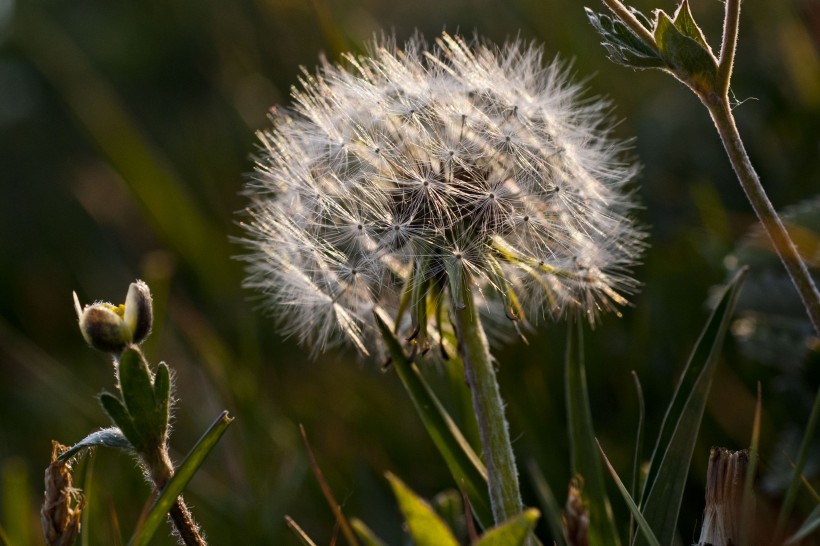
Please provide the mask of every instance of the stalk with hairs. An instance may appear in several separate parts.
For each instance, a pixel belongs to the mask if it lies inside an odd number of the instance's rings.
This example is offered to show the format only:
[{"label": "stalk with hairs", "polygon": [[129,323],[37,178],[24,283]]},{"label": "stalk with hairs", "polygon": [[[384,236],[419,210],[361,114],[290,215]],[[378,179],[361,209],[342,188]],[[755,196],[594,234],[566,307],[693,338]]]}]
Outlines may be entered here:
[{"label": "stalk with hairs", "polygon": [[616,311],[638,287],[631,274],[644,246],[644,234],[631,215],[636,205],[628,187],[637,169],[624,158],[625,144],[610,138],[609,106],[604,101],[582,98],[579,86],[569,83],[567,65],[544,62],[542,49],[516,41],[500,48],[478,40],[470,41],[444,33],[432,48],[416,37],[401,48],[387,38],[374,43],[369,56],[346,55],[344,65],[325,64],[315,73],[303,72],[300,88],[293,91],[294,107],[272,111],[272,129],[259,134],[261,144],[255,172],[246,189],[250,202],[244,221],[248,287],[263,293],[284,330],[318,352],[347,342],[364,354],[379,353],[380,337],[374,312],[391,317],[394,332],[402,334],[416,356],[430,351],[446,359],[456,350],[462,359],[480,432],[494,518],[497,524],[523,511],[517,471],[488,339],[502,339],[505,332],[520,334],[527,322],[579,313],[593,323],[603,311]]}]

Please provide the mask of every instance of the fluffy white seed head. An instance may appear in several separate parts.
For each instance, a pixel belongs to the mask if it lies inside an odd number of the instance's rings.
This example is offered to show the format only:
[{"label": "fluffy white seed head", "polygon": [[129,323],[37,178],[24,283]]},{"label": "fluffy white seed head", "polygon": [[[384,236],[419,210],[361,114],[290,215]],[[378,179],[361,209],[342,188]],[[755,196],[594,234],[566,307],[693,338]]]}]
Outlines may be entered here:
[{"label": "fluffy white seed head", "polygon": [[315,74],[304,72],[291,109],[272,111],[273,128],[259,135],[262,145],[255,172],[246,189],[251,201],[245,221],[248,271],[246,286],[259,290],[275,310],[285,331],[318,351],[340,342],[351,342],[364,353],[375,330],[371,311],[380,306],[418,340],[441,340],[450,305],[460,305],[456,288],[468,282],[481,310],[516,319],[560,316],[573,309],[593,322],[600,313],[624,305],[637,284],[629,274],[643,248],[643,234],[632,219],[633,196],[625,189],[636,169],[622,159],[624,144],[610,139],[605,102],[581,99],[579,87],[569,83],[565,64],[544,64],[541,48],[515,41],[501,49],[444,33],[431,50],[417,37],[398,49],[389,39],[375,43],[370,56],[347,56],[343,65],[325,65]]}]

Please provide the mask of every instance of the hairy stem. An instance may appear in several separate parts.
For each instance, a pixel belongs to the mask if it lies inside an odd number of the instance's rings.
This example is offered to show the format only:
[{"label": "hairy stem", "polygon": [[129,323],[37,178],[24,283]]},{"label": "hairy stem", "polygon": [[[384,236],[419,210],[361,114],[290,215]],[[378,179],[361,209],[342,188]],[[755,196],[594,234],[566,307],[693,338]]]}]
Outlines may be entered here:
[{"label": "hairy stem", "polygon": [[735,56],[739,26],[740,6],[741,0],[726,0],[725,15],[723,30],[722,42],[718,66],[717,83],[719,87],[718,91],[723,95],[728,94],[732,70]]},{"label": "hairy stem", "polygon": [[466,381],[471,391],[473,405],[479,428],[486,466],[491,504],[495,523],[500,523],[521,512],[523,508],[518,481],[518,477],[502,400],[486,337],[479,318],[467,280],[462,283],[461,305],[453,303],[454,324],[456,328],[460,355],[463,361]]},{"label": "hairy stem", "polygon": [[755,212],[762,224],[796,288],[807,311],[816,333],[820,334],[820,293],[815,285],[806,265],[781,220],[767,196],[758,177],[751,164],[737,129],[727,95],[712,94],[699,97],[709,110],[734,170]]},{"label": "hairy stem", "polygon": [[[206,542],[200,533],[199,528],[181,495],[174,503],[169,512],[172,521],[181,541],[187,546],[207,546]],[[173,466],[167,453],[167,449],[163,447],[151,460],[150,464],[151,476],[158,493],[170,481],[174,473]]]}]

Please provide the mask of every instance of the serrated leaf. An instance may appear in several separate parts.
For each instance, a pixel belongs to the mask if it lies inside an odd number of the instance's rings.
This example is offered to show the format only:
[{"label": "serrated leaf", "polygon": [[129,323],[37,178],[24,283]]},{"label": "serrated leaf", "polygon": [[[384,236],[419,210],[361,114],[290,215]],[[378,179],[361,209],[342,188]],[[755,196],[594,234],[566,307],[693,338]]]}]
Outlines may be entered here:
[{"label": "serrated leaf", "polygon": [[77,454],[82,450],[97,447],[110,447],[133,452],[134,448],[119,428],[113,427],[102,429],[90,434],[83,439],[72,446],[58,457],[58,461],[64,461],[72,457]]},{"label": "serrated leaf", "polygon": [[351,526],[361,541],[364,546],[387,546],[385,542],[380,539],[365,523],[358,519],[352,517],[351,522]]},{"label": "serrated leaf", "polygon": [[132,418],[121,400],[115,396],[106,392],[102,392],[99,396],[100,402],[106,412],[127,439],[138,452],[142,452],[144,445],[144,439],[135,426]]},{"label": "serrated leaf", "polygon": [[644,539],[652,546],[660,546],[659,542],[634,500],[627,490],[622,481],[606,456],[599,443],[598,445],[599,451],[611,475],[623,497],[633,517],[637,523],[639,528],[643,534]]},{"label": "serrated leaf", "polygon": [[123,351],[118,363],[118,372],[120,387],[125,405],[137,431],[144,440],[153,442],[162,437],[164,433],[159,432],[159,420],[157,416],[157,403],[155,398],[152,374],[141,352],[137,348],[129,347]]},{"label": "serrated leaf", "polygon": [[538,510],[530,508],[520,514],[515,516],[486,532],[473,546],[520,546],[524,545],[535,526],[540,514]]},{"label": "serrated leaf", "polygon": [[158,366],[154,379],[154,397],[156,404],[155,417],[157,421],[155,425],[161,436],[164,437],[167,431],[168,425],[171,388],[170,373],[167,363],[161,362]]},{"label": "serrated leaf", "polygon": [[[595,12],[588,8],[584,8],[590,22],[603,39],[602,44],[608,52],[608,57],[614,62],[633,68],[641,69],[656,68],[665,68],[666,64],[652,45],[648,44],[621,21],[606,14]],[[646,17],[635,9],[629,9],[633,14],[647,29],[651,31],[651,25]]]},{"label": "serrated leaf", "polygon": [[[649,492],[642,504],[642,513],[661,544],[672,544],[674,537],[684,488],[696,441],[724,337],[730,323],[740,288],[747,272],[744,268],[728,285],[706,324],[684,370],[662,424],[650,463],[650,471],[645,484]],[[640,534],[635,540],[635,545],[647,543]]]},{"label": "serrated leaf", "polygon": [[435,396],[416,366],[408,359],[401,346],[383,317],[376,311],[376,321],[392,359],[393,365],[405,389],[408,393],[430,437],[444,459],[458,487],[466,491],[472,509],[482,528],[489,528],[493,521],[487,485],[486,469],[455,423]]},{"label": "serrated leaf", "polygon": [[184,488],[193,477],[208,455],[216,445],[233,420],[225,410],[214,422],[193,447],[171,479],[162,490],[149,511],[141,525],[137,528],[129,541],[128,546],[146,546],[159,526],[165,519],[166,515]]},{"label": "serrated leaf", "polygon": [[388,473],[386,477],[390,483],[399,504],[399,508],[405,519],[408,530],[415,546],[458,546],[457,540],[441,518],[430,505],[418,496],[394,475]]},{"label": "serrated leaf", "polygon": [[688,0],[683,0],[675,12],[673,18],[673,22],[676,28],[684,35],[696,41],[712,55],[712,51],[706,40],[702,31],[695,21],[691,13]]},{"label": "serrated leaf", "polygon": [[[695,90],[702,93],[716,89],[717,62],[707,45],[703,45],[700,41],[683,34],[665,12],[658,10],[654,34],[660,54],[670,70],[680,79]],[[688,26],[682,22],[682,26]]]},{"label": "serrated leaf", "polygon": [[[589,543],[604,546],[620,544],[603,478],[603,470],[596,445],[585,375],[582,334],[582,325],[579,320],[575,325],[569,324],[566,348],[565,372],[567,416],[570,438],[572,473],[582,475],[584,482],[583,498],[589,505],[590,520],[589,533]],[[572,334],[577,328],[577,335]]]}]

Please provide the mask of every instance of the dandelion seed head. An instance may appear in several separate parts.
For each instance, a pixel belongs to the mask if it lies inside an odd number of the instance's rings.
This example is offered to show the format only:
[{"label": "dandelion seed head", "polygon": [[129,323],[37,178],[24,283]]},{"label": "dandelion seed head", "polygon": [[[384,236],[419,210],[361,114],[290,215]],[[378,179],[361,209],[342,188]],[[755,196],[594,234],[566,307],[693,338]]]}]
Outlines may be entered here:
[{"label": "dandelion seed head", "polygon": [[633,219],[634,195],[627,189],[637,169],[622,157],[627,145],[611,138],[606,103],[582,98],[582,88],[569,82],[567,66],[559,62],[545,63],[541,48],[515,41],[501,48],[444,33],[431,49],[417,36],[400,48],[387,38],[375,43],[369,56],[347,55],[342,65],[324,64],[315,74],[304,71],[291,108],[272,112],[272,128],[261,133],[256,169],[246,188],[250,203],[244,223],[248,287],[258,290],[276,312],[283,331],[317,350],[349,342],[365,353],[376,331],[371,312],[379,307],[395,318],[398,328],[422,330],[420,339],[442,341],[450,306],[459,304],[454,288],[467,283],[489,323],[498,323],[498,314],[519,320],[577,312],[594,322],[602,312],[619,310],[638,286],[630,274],[644,247],[644,234]]}]

